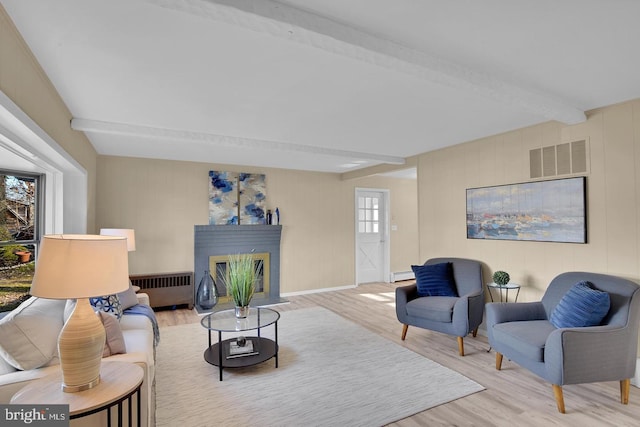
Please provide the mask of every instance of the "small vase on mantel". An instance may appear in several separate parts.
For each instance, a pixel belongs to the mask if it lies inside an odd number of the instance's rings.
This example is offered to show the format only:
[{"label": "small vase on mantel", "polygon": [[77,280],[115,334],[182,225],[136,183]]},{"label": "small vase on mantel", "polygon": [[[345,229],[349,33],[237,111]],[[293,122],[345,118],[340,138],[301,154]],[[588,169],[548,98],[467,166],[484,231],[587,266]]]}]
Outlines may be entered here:
[{"label": "small vase on mantel", "polygon": [[196,304],[201,308],[205,310],[209,310],[213,308],[218,302],[219,294],[215,281],[211,275],[209,270],[205,270],[204,276],[202,278],[199,284],[196,296]]},{"label": "small vase on mantel", "polygon": [[235,316],[238,318],[245,318],[248,316],[250,307],[248,305],[246,306],[236,306],[235,309]]}]

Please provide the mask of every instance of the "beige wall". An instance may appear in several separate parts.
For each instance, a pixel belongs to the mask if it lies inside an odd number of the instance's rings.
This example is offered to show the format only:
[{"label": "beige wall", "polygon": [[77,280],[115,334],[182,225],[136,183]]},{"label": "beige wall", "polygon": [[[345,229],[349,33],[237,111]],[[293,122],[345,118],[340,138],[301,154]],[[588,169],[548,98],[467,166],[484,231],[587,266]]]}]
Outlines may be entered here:
[{"label": "beige wall", "polygon": [[[485,275],[488,280],[493,271],[500,269],[510,273],[513,281],[524,285],[521,300],[535,300],[539,298],[550,280],[563,271],[580,270],[609,273],[640,281],[640,99],[630,102],[589,112],[587,122],[569,126],[553,122],[509,132],[422,155],[419,159],[418,181],[420,243],[420,256],[423,260],[434,256],[451,255],[475,258],[487,264]],[[590,149],[590,170],[587,176],[588,244],[575,244],[482,240],[466,240],[465,217],[465,188],[531,181],[529,177],[528,153],[530,149],[588,138]]]},{"label": "beige wall", "polygon": [[268,209],[279,208],[283,227],[281,263],[281,291],[284,293],[353,285],[355,273],[354,232],[355,187],[390,189],[392,222],[398,225],[398,231],[391,234],[391,271],[405,271],[417,260],[417,217],[416,182],[411,180],[378,177],[343,180],[336,174],[319,173],[174,161],[98,156],[97,226],[135,228],[137,251],[130,254],[130,271],[135,274],[193,270],[193,226],[208,223],[208,171],[215,170],[261,173],[266,174]]},{"label": "beige wall", "polygon": [[46,75],[41,68],[5,11],[0,4],[0,89],[52,138],[85,168],[88,178],[87,186],[88,190],[88,206],[78,208],[87,210],[87,229],[89,233],[95,231],[95,193],[96,181],[95,174],[97,153],[83,133],[74,131],[70,127],[71,114]]}]

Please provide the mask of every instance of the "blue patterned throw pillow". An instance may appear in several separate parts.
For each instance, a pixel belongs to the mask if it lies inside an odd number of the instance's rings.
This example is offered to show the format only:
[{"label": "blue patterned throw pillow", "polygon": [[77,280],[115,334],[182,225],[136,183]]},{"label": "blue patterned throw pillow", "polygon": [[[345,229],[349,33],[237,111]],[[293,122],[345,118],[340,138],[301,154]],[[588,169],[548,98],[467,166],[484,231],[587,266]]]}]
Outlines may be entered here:
[{"label": "blue patterned throw pillow", "polygon": [[610,297],[608,293],[595,289],[591,283],[587,281],[583,281],[574,285],[562,298],[553,311],[549,319],[552,324],[557,328],[583,327],[599,325],[608,312],[610,307]]},{"label": "blue patterned throw pillow", "polygon": [[109,296],[96,297],[90,298],[90,304],[95,308],[102,311],[113,314],[119,319],[121,318],[123,312],[121,304],[119,299],[117,295],[107,295]]},{"label": "blue patterned throw pillow", "polygon": [[418,266],[412,265],[412,269],[415,274],[418,294],[420,296],[446,296],[457,297],[457,294],[453,272],[452,264],[449,262],[443,263]]}]

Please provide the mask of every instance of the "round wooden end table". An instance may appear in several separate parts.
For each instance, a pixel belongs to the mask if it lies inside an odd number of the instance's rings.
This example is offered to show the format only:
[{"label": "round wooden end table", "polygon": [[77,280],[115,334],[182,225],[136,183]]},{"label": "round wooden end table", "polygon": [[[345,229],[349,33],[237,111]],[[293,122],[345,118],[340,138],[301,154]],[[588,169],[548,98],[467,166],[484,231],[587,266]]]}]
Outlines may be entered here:
[{"label": "round wooden end table", "polygon": [[11,404],[56,404],[69,405],[69,414],[71,419],[81,418],[107,409],[108,426],[112,424],[111,409],[117,405],[117,426],[123,426],[123,401],[128,401],[128,426],[132,425],[132,412],[131,408],[133,394],[137,395],[137,427],[141,424],[141,406],[140,391],[144,374],[142,367],[128,362],[102,362],[100,373],[100,383],[93,388],[79,392],[71,393],[63,392],[61,387],[62,381],[62,370],[31,382],[12,397]]}]

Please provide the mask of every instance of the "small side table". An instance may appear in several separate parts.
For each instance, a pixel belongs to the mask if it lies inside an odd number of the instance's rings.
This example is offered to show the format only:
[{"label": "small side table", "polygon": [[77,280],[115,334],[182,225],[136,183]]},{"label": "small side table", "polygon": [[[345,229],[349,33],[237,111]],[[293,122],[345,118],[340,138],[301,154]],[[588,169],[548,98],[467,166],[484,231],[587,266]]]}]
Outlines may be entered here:
[{"label": "small side table", "polygon": [[488,291],[492,302],[495,302],[492,294],[491,289],[497,289],[499,293],[500,297],[500,302],[508,302],[508,296],[510,290],[515,290],[516,294],[514,302],[517,302],[521,286],[517,284],[513,283],[509,283],[505,285],[499,285],[494,282],[487,284]]},{"label": "small side table", "polygon": [[69,405],[69,411],[70,419],[81,418],[105,410],[107,411],[108,426],[112,426],[111,408],[117,406],[118,419],[117,426],[123,426],[122,402],[128,401],[128,425],[132,426],[132,395],[137,394],[137,427],[141,426],[141,408],[140,389],[142,384],[144,372],[140,366],[127,362],[102,362],[101,369],[101,381],[96,387],[79,392],[71,393],[63,392],[61,388],[62,380],[62,372],[60,371],[31,382],[12,397],[11,404],[62,404]]}]

